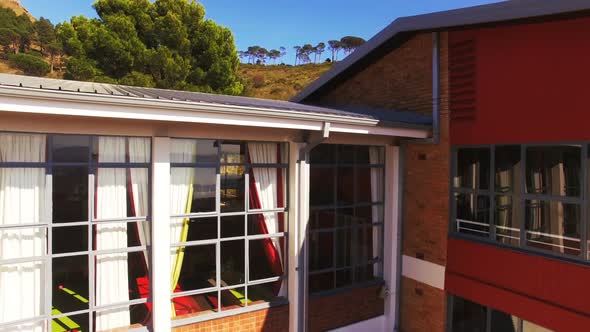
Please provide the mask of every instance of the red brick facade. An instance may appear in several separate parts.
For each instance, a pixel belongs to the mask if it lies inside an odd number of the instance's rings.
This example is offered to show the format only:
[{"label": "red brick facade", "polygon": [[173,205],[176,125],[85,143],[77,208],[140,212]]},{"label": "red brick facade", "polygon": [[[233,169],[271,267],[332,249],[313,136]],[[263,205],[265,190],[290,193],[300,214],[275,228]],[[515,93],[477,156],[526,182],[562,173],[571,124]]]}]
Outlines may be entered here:
[{"label": "red brick facade", "polygon": [[185,326],[178,327],[173,329],[174,332],[238,332],[261,331],[288,331],[289,327],[289,314],[288,305],[270,308],[241,314],[217,319],[210,320]]},{"label": "red brick facade", "polygon": [[373,286],[366,288],[360,288],[327,296],[315,297],[310,298],[308,313],[308,327],[310,332],[324,331],[348,325],[384,314],[384,300],[378,296],[381,286]]}]

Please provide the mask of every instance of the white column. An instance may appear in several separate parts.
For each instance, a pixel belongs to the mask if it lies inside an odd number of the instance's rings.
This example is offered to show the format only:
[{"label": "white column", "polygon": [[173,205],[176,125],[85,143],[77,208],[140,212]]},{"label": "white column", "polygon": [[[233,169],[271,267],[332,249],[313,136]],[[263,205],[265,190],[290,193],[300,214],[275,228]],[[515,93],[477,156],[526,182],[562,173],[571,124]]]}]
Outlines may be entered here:
[{"label": "white column", "polygon": [[170,185],[170,138],[166,137],[154,137],[152,143],[152,233],[152,246],[151,251],[152,255],[151,266],[151,284],[153,307],[152,313],[153,327],[154,331],[171,331],[171,293],[170,286],[171,282],[170,261],[170,195],[169,191]]},{"label": "white column", "polygon": [[385,331],[394,331],[397,317],[397,299],[398,295],[397,282],[398,269],[401,264],[398,264],[399,236],[398,223],[401,193],[400,192],[400,147],[387,145],[385,149],[385,197],[384,216],[385,220],[384,231],[384,278],[385,284],[389,291],[385,299]]},{"label": "white column", "polygon": [[299,198],[299,171],[298,158],[301,145],[290,141],[289,148],[289,202],[288,206],[290,207],[289,211],[288,246],[288,284],[289,308],[289,331],[294,332],[298,331],[300,324],[298,317],[300,299],[299,296],[300,279],[297,270],[299,254],[301,250],[298,221],[299,215],[299,210],[298,206]]}]

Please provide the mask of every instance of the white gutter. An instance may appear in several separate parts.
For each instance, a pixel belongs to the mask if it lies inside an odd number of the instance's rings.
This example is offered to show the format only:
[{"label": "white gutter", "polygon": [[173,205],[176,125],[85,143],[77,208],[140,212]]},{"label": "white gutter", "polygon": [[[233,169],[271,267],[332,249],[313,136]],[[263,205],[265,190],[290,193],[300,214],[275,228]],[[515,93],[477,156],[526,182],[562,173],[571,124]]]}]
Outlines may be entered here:
[{"label": "white gutter", "polygon": [[357,134],[392,136],[414,138],[428,138],[428,130],[417,128],[400,128],[378,127],[378,120],[322,113],[309,113],[290,110],[264,109],[265,108],[157,99],[146,99],[124,96],[89,94],[61,91],[49,91],[40,89],[0,86],[0,111],[76,116],[161,121],[262,127],[317,131],[323,131],[325,121],[332,124],[330,131]]}]

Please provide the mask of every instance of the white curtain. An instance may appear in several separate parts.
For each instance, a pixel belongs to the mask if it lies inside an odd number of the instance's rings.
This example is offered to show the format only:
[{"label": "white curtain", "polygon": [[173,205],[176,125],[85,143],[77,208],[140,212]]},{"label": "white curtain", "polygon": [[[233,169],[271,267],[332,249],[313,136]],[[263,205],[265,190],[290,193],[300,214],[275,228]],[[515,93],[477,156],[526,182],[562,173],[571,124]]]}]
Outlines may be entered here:
[{"label": "white curtain", "polygon": [[[46,222],[51,218],[51,195],[47,195],[47,182],[44,168],[0,168],[0,225],[15,224],[30,224]],[[0,323],[29,318],[41,315],[44,304],[44,289],[46,285],[44,278],[44,267],[41,261],[8,265],[0,265]],[[0,259],[5,259],[43,256],[45,252],[45,230],[37,227],[28,229],[8,230],[0,231]],[[0,162],[45,162],[46,140],[45,135],[16,134],[0,133]],[[13,330],[18,331],[42,331],[40,324],[27,324]]]},{"label": "white curtain", "polygon": [[[274,209],[278,207],[278,197],[277,168],[253,168],[256,189],[259,197],[262,210]],[[277,160],[278,154],[278,143],[248,143],[248,149],[250,157],[252,163],[271,164],[275,164],[281,162]],[[270,235],[280,231],[278,213],[268,212],[270,213],[263,213],[265,224]],[[283,264],[282,259],[281,246],[278,238],[271,238],[273,244],[279,254],[279,258]],[[286,296],[286,285],[283,279],[278,296]]]},{"label": "white curtain", "polygon": [[[147,216],[149,207],[148,200],[148,170],[145,168],[130,168],[132,199],[133,197],[133,207],[135,212],[135,216]],[[151,146],[149,138],[128,138],[129,152],[129,161],[132,163],[146,163],[150,162]],[[137,224],[137,228],[140,242],[142,246],[149,246],[151,239],[150,226],[148,222],[142,222]],[[147,251],[144,251],[143,255],[146,262],[146,266],[149,266]]]},{"label": "white curtain", "polygon": [[[175,167],[171,169],[170,206],[170,215],[176,215],[185,214],[190,212],[189,205],[192,198],[192,190],[194,179],[194,168],[185,167],[181,168]],[[185,163],[195,162],[196,157],[197,141],[193,140],[183,140],[180,139],[172,141],[171,148],[171,158],[172,162]],[[182,255],[179,256],[179,250],[172,250],[171,255],[172,288],[176,287],[182,264]],[[185,224],[185,218],[173,218],[171,221],[171,243],[176,243],[181,242],[182,238],[183,228]]]},{"label": "white curtain", "polygon": [[[96,261],[96,302],[97,306],[129,301],[128,282],[128,253],[117,253],[97,256]],[[126,170],[119,168],[99,168],[97,173],[96,204],[96,219],[127,218],[126,178]],[[127,223],[114,223],[100,224],[96,226],[96,250],[118,249],[127,247]],[[125,162],[125,138],[117,137],[99,137],[98,158],[99,162]],[[128,307],[96,314],[96,327],[98,331],[130,325],[130,316]]]},{"label": "white curtain", "polygon": [[[383,172],[383,168],[371,168],[371,201],[374,203],[383,201],[384,176]],[[379,227],[373,227],[373,236],[372,243],[373,257],[378,257],[381,255],[380,244],[381,236]],[[381,155],[379,147],[370,147],[369,152],[370,164],[380,164],[384,162],[380,157]],[[374,223],[383,221],[381,215],[382,205],[372,205],[372,222]],[[374,264],[373,270],[373,274],[375,277],[381,275],[380,266],[382,264]]]}]

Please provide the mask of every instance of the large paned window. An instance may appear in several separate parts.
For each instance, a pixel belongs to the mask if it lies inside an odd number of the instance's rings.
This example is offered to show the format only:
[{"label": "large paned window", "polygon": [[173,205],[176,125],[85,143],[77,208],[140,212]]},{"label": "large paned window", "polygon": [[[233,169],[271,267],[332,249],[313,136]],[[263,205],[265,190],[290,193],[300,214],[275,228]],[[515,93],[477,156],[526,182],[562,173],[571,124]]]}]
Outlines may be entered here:
[{"label": "large paned window", "polygon": [[310,222],[308,235],[309,241],[309,293],[317,293],[382,279],[382,260],[384,212],[383,208],[384,194],[384,149],[380,147],[324,144],[313,149],[311,153],[310,168]]},{"label": "large paned window", "polygon": [[140,327],[148,324],[151,306],[148,301],[149,277],[148,253],[149,223],[150,138],[10,133],[0,133],[0,331],[105,331],[117,328]]},{"label": "large paned window", "polygon": [[550,330],[512,315],[506,313],[456,296],[450,297],[450,312],[448,324],[450,332],[552,332]]},{"label": "large paned window", "polygon": [[505,244],[525,247],[529,249],[573,257],[588,258],[588,231],[586,195],[587,185],[583,182],[587,172],[587,145],[503,145],[480,147],[464,147],[455,149],[454,156],[453,196],[454,230],[465,235],[488,239]]},{"label": "large paned window", "polygon": [[172,315],[174,319],[204,319],[209,315],[266,303],[284,303],[287,296],[286,273],[286,207],[288,155],[285,144],[277,143],[187,139],[173,139],[171,145],[171,234]]}]

